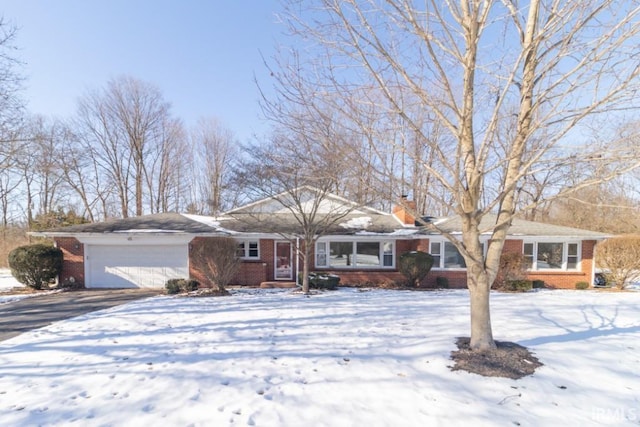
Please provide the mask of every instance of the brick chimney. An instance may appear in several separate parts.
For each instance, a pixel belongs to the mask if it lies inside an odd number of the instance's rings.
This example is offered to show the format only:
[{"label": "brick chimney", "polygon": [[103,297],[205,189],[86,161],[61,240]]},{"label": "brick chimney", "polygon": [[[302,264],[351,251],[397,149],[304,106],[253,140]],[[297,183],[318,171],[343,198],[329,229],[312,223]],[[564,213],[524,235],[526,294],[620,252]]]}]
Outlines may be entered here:
[{"label": "brick chimney", "polygon": [[400,200],[398,204],[394,206],[392,212],[400,221],[402,223],[406,225],[414,225],[415,223],[416,202],[407,199],[407,195],[402,195]]}]

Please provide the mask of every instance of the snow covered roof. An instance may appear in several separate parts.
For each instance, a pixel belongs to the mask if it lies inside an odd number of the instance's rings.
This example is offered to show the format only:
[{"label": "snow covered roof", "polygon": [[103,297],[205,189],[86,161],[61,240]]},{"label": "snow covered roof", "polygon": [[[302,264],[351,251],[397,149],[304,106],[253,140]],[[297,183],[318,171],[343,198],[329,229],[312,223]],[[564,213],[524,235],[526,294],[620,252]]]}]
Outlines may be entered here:
[{"label": "snow covered roof", "polygon": [[220,231],[208,224],[185,215],[174,213],[161,213],[120,219],[114,219],[102,222],[83,224],[51,229],[41,233],[45,235],[72,235],[80,233],[192,233],[196,234],[207,233],[214,233]]},{"label": "snow covered roof", "polygon": [[[281,234],[299,235],[304,230],[300,223],[300,217],[287,211],[267,209],[267,211],[240,208],[218,217],[172,213],[163,213],[53,229],[33,234],[48,236],[71,236],[88,233],[193,234],[220,235],[266,235]],[[336,212],[318,212],[313,220],[319,225],[316,229],[320,235],[383,235],[389,237],[410,239],[428,235],[437,235],[443,232],[454,234],[461,234],[461,221],[460,217],[432,218],[425,218],[425,223],[412,225],[401,224],[394,215],[367,208],[358,208],[339,215],[340,219],[335,221]],[[541,237],[559,237],[564,239],[599,240],[611,237],[603,233],[524,220],[515,218],[508,233],[510,238]],[[488,235],[496,221],[496,215],[488,214],[482,219],[481,226]],[[269,204],[259,206],[263,208]]]},{"label": "snow covered roof", "polygon": [[[392,214],[370,212],[365,215],[354,212],[341,216],[339,220],[334,221],[335,217],[330,214],[316,214],[314,223],[319,225],[324,234],[351,235],[363,231],[386,234],[390,234],[403,227]],[[225,229],[243,233],[265,233],[288,234],[297,234],[302,232],[302,226],[294,214],[282,213],[237,213],[219,218],[221,227]],[[420,228],[411,227],[415,230]]]}]

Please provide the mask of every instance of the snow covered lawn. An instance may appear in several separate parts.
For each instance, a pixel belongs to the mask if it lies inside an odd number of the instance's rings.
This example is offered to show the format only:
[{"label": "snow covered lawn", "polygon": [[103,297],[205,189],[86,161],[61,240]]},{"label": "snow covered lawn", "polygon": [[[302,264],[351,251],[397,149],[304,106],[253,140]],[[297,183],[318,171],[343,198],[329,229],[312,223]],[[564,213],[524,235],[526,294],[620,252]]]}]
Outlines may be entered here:
[{"label": "snow covered lawn", "polygon": [[161,296],[71,319],[0,343],[0,426],[50,425],[109,426],[216,426],[235,425],[278,426],[346,426],[525,425],[640,425],[640,293],[581,291],[546,291],[524,294],[494,294],[492,298],[495,339],[514,341],[530,348],[545,366],[529,377],[519,380],[487,378],[447,368],[455,337],[468,335],[468,299],[466,291],[423,292],[343,289],[306,298],[286,290],[245,290],[224,298],[185,298]]},{"label": "snow covered lawn", "polygon": [[0,268],[0,304],[6,303],[31,296],[30,294],[7,294],[14,288],[24,288],[25,286],[17,281],[11,274],[11,270],[4,268]]},{"label": "snow covered lawn", "polygon": [[18,282],[12,275],[10,270],[6,268],[0,268],[0,292],[11,290],[13,288],[24,287],[24,285]]}]

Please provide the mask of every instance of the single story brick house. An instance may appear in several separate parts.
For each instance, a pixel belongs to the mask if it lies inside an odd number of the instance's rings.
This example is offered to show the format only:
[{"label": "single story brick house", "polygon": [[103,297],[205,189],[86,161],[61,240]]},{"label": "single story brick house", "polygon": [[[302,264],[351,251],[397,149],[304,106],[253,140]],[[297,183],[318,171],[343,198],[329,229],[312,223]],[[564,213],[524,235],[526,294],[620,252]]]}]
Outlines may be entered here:
[{"label": "single story brick house", "polygon": [[[192,258],[191,253],[203,240],[223,236],[230,236],[237,240],[241,267],[233,284],[255,286],[268,282],[292,282],[301,268],[295,249],[301,245],[298,222],[293,214],[274,198],[268,198],[214,217],[174,213],[163,213],[60,228],[34,234],[52,238],[64,254],[63,270],[59,278],[60,282],[76,282],[90,288],[163,287],[168,279],[192,277],[206,286],[208,282]],[[325,195],[317,210],[320,216],[341,212],[339,221],[326,227],[313,248],[311,270],[330,272],[340,276],[342,284],[376,284],[404,279],[396,267],[397,257],[408,251],[419,250],[432,253],[436,263],[422,285],[435,285],[438,277],[446,277],[451,287],[466,287],[466,271],[464,260],[453,245],[441,234],[424,225],[424,221],[433,222],[440,230],[460,237],[460,221],[457,217],[416,219],[411,213],[411,202],[404,200],[388,213],[364,206],[359,206],[338,196]],[[547,285],[559,288],[573,288],[578,281],[594,282],[594,249],[597,242],[609,237],[603,233],[514,219],[504,250],[521,253],[531,262],[528,275],[530,280],[543,280]],[[486,221],[496,220],[488,215]]]}]

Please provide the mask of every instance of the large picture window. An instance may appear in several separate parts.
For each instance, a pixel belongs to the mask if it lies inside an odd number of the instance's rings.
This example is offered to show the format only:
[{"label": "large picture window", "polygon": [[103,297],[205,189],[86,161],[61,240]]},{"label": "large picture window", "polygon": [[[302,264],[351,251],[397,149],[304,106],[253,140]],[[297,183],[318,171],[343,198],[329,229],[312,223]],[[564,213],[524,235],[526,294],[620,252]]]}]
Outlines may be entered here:
[{"label": "large picture window", "polygon": [[[565,242],[541,241],[539,242],[525,242],[523,246],[523,253],[529,270],[535,271],[556,270],[577,270],[580,268],[581,250],[579,242]],[[431,240],[430,245],[430,253],[434,259],[433,269],[466,269],[466,264],[464,259],[453,244],[449,241]]]},{"label": "large picture window", "polygon": [[553,270],[576,270],[579,268],[580,256],[580,248],[578,243],[572,242],[542,242],[525,242],[523,246],[523,253],[528,265],[529,269],[536,271]]},{"label": "large picture window", "polygon": [[394,268],[394,243],[391,241],[321,241],[316,243],[316,267],[343,268]]}]

